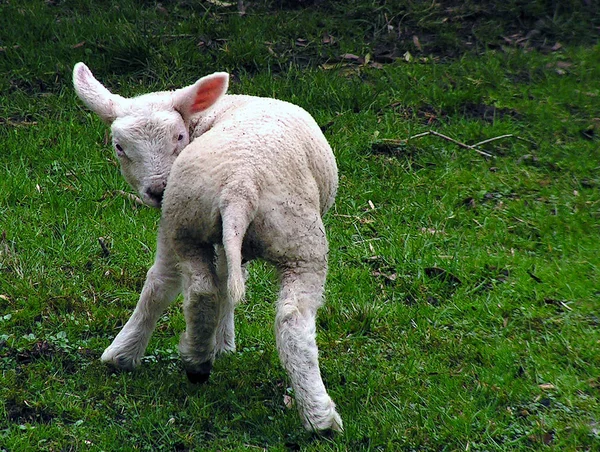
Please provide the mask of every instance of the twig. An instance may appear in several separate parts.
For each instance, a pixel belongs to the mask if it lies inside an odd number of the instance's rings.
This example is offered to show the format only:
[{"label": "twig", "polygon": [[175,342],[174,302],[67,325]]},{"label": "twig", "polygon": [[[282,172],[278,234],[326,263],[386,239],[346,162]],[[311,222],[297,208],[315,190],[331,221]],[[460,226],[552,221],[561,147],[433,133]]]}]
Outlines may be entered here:
[{"label": "twig", "polygon": [[497,140],[506,138],[513,137],[513,134],[505,134],[507,135],[503,135],[484,140],[473,145],[474,146],[478,146],[492,142]]},{"label": "twig", "polygon": [[197,36],[198,35],[185,33],[183,34],[156,34],[150,35],[154,38],[177,39],[178,38],[193,38]]},{"label": "twig", "polygon": [[145,204],[142,199],[135,195],[124,191],[122,190],[116,190],[116,194],[123,196],[137,204],[141,205],[145,205]]},{"label": "twig", "polygon": [[466,144],[447,136],[433,130],[429,131],[432,135],[437,136],[453,143],[463,148],[472,150],[480,154],[489,158],[495,158],[495,156],[484,151],[480,150],[473,146],[469,145]]},{"label": "twig", "polygon": [[334,212],[333,216],[344,218],[356,219],[359,220],[360,218],[360,217],[352,215],[339,214],[335,214]]},{"label": "twig", "polygon": [[564,302],[562,301],[558,302],[565,308],[570,311],[573,311],[573,309]]},{"label": "twig", "polygon": [[430,132],[428,131],[426,132],[421,133],[410,137],[409,138],[408,140],[416,138],[419,138],[430,134]]},{"label": "twig", "polygon": [[537,147],[537,143],[531,140],[512,134],[505,134],[507,135],[503,135],[484,140],[473,145],[475,147],[477,147],[498,140],[508,138],[512,138],[526,142],[532,145],[533,146]]},{"label": "twig", "polygon": [[423,132],[409,137],[407,140],[382,140],[382,141],[393,144],[403,144],[411,140],[416,138],[420,138],[429,135],[433,135],[442,138],[455,144],[463,148],[467,149],[472,150],[486,157],[491,158],[495,158],[495,156],[486,152],[476,148],[476,145],[468,145],[464,143],[442,134],[433,130]]},{"label": "twig", "polygon": [[496,156],[480,149],[479,148],[480,146],[499,140],[507,138],[512,138],[526,142],[535,147],[537,147],[536,143],[528,139],[512,134],[507,134],[487,139],[472,145],[464,143],[434,130],[430,130],[411,136],[407,140],[395,139],[382,139],[381,142],[393,145],[401,145],[406,143],[413,139],[420,138],[430,135],[438,137],[451,142],[462,148],[472,150],[488,158],[496,158]]},{"label": "twig", "polygon": [[10,126],[16,127],[29,126],[33,126],[38,124],[37,121],[31,121],[21,120],[15,121],[8,119],[0,118],[0,123],[6,124]]}]

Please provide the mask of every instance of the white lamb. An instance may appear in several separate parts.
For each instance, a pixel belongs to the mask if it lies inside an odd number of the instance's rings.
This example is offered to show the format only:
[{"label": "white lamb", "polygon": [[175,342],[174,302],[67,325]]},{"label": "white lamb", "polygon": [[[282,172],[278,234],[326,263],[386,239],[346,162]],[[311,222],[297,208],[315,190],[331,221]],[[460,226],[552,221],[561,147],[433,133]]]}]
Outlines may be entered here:
[{"label": "white lamb", "polygon": [[102,356],[102,360],[119,368],[130,369],[139,364],[158,319],[179,293],[183,291],[186,330],[181,337],[179,348],[188,377],[193,382],[207,382],[216,354],[235,350],[233,313],[235,305],[244,297],[245,284],[242,260],[262,258],[274,264],[279,272],[280,286],[275,326],[277,348],[294,390],[298,408],[305,427],[310,430],[343,430],[342,421],[325,389],[320,373],[315,335],[315,315],[322,302],[327,269],[328,247],[322,217],[334,202],[338,182],[335,158],[329,145],[313,118],[300,107],[274,99],[225,94],[228,87],[228,73],[216,73],[200,79],[194,84],[176,91],[152,93],[133,98],[125,98],[111,93],[97,80],[83,63],[77,63],[73,75],[74,87],[81,100],[111,126],[113,142],[125,178],[148,205],[162,209],[155,262],[149,271],[139,300],[132,316]]}]

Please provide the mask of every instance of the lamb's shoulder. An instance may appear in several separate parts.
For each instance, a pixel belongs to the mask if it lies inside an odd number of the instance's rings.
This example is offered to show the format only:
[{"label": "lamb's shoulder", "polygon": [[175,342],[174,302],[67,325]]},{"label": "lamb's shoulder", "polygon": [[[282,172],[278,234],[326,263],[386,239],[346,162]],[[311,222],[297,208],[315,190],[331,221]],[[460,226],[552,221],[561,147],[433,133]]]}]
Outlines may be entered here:
[{"label": "lamb's shoulder", "polygon": [[194,138],[178,158],[173,168],[175,178],[183,175],[186,180],[195,179],[195,186],[201,180],[205,190],[211,191],[210,187],[221,187],[222,191],[234,193],[238,196],[244,191],[281,193],[294,193],[298,196],[314,198],[321,206],[321,210],[325,211],[331,203],[337,187],[337,169],[331,148],[314,119],[302,108],[290,103],[274,99],[248,96],[226,95],[215,106],[211,123],[202,134]]},{"label": "lamb's shoulder", "polygon": [[193,119],[190,125],[192,140],[204,134],[213,128],[218,127],[229,132],[252,132],[256,134],[263,134],[267,137],[278,131],[283,133],[293,131],[303,134],[320,133],[318,126],[310,114],[297,105],[277,99],[243,95],[224,95],[210,111]]}]

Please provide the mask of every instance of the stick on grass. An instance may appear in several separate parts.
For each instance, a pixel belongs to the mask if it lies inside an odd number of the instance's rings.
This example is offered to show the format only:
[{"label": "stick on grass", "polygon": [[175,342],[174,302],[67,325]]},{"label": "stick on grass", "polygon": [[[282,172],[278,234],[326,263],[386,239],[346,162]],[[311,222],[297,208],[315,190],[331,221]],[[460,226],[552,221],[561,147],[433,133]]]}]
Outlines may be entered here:
[{"label": "stick on grass", "polygon": [[472,150],[485,157],[490,158],[496,158],[496,156],[478,148],[485,144],[491,143],[502,139],[511,138],[525,142],[535,147],[538,147],[536,143],[532,141],[513,134],[507,134],[494,137],[481,141],[472,145],[470,145],[433,130],[428,131],[410,136],[407,140],[393,139],[384,139],[380,141],[388,144],[397,145],[404,144],[414,139],[432,135],[453,143],[462,148]]}]

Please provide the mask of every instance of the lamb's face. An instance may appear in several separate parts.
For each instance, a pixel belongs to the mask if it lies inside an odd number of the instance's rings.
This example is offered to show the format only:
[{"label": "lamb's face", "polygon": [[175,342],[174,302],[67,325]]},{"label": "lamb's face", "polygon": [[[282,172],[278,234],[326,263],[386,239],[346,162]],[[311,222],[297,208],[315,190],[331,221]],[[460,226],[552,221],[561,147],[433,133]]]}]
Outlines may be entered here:
[{"label": "lamb's face", "polygon": [[193,116],[203,114],[214,105],[227,92],[229,77],[227,73],[218,72],[202,78],[192,85],[173,91],[152,93],[129,99],[112,93],[95,78],[85,64],[77,63],[73,71],[73,82],[77,94],[85,104],[111,126],[115,151],[120,161],[122,174],[130,185],[139,193],[145,203],[153,207],[160,207],[171,168],[177,157],[190,140],[187,125]]},{"label": "lamb's face", "polygon": [[136,190],[147,205],[160,208],[168,177],[173,163],[183,148],[189,144],[189,132],[181,115],[175,111],[159,111],[151,114],[122,116],[115,119],[111,126],[114,149],[120,162],[122,174],[131,187]]}]

